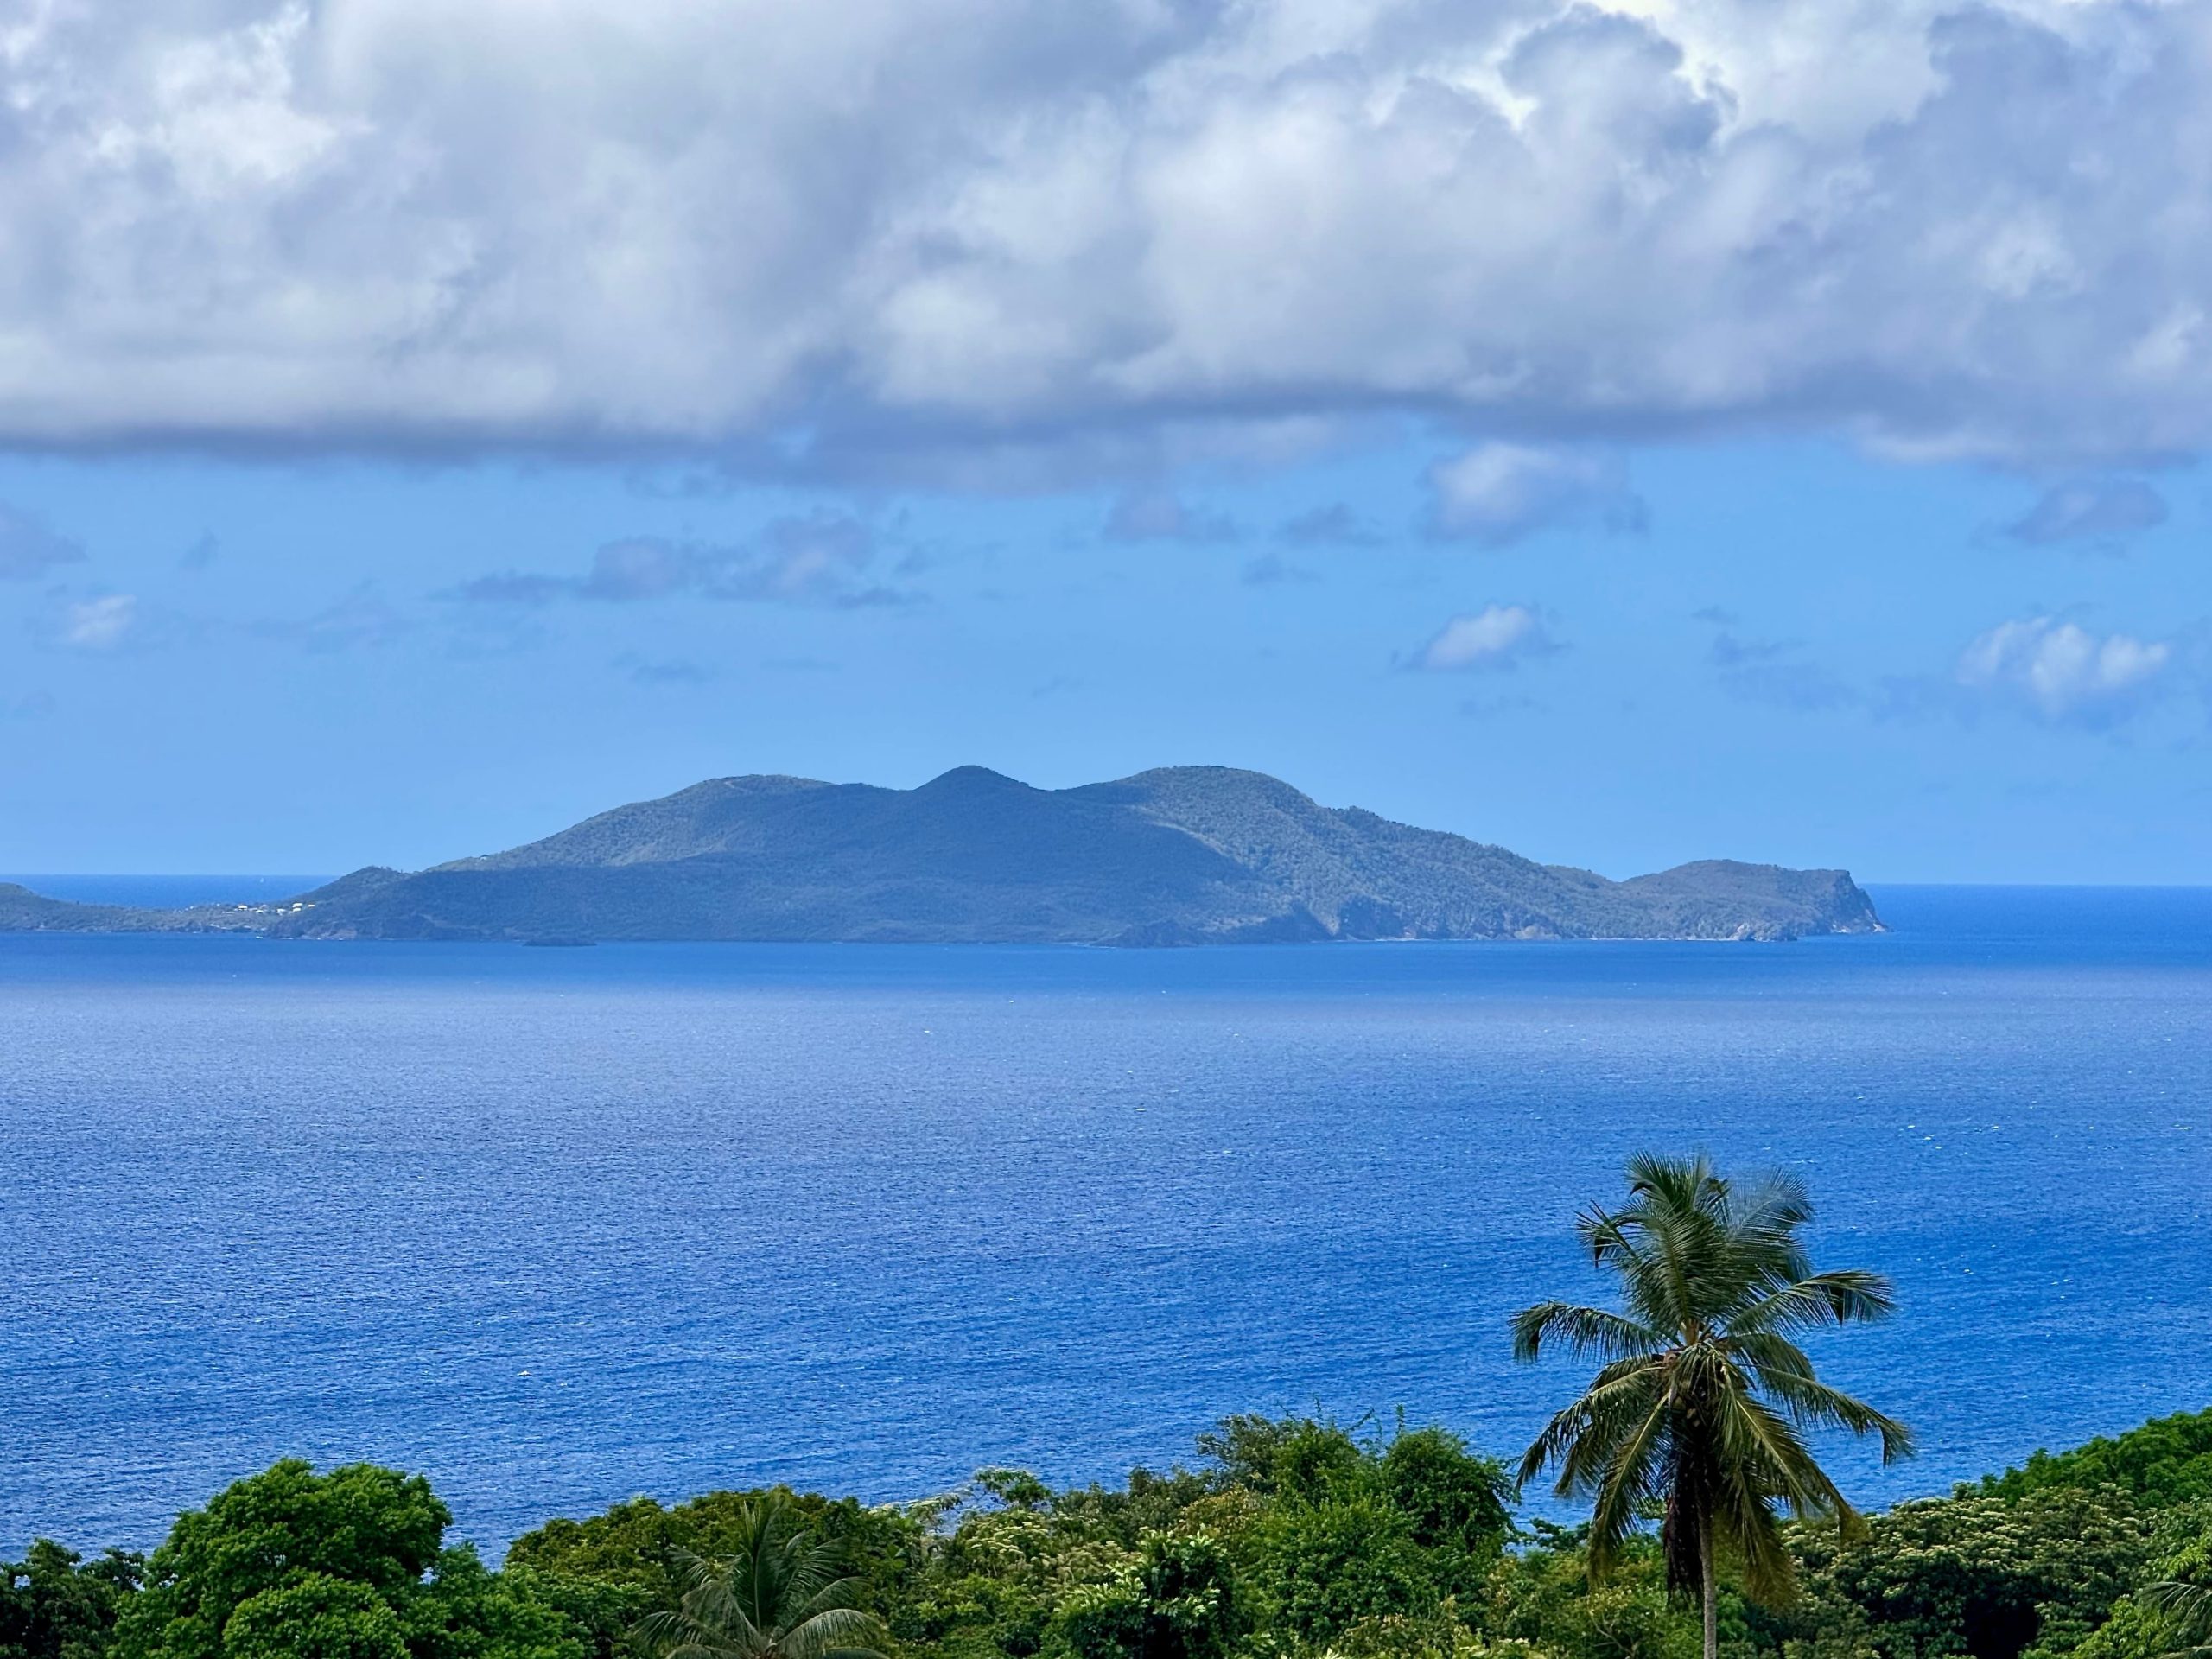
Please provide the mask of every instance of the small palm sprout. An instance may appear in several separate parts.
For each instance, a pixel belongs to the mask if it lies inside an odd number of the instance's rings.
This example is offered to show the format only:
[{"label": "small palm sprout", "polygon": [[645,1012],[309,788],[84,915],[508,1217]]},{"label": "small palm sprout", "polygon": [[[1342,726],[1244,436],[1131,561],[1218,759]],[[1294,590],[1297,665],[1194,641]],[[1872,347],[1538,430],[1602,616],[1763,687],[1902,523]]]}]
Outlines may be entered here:
[{"label": "small palm sprout", "polygon": [[1821,1382],[1792,1337],[1818,1327],[1882,1319],[1894,1309],[1890,1281],[1869,1272],[1814,1273],[1796,1233],[1813,1212],[1802,1184],[1779,1173],[1739,1188],[1715,1173],[1708,1160],[1640,1155],[1628,1165],[1629,1203],[1616,1212],[1592,1206],[1577,1224],[1592,1262],[1618,1277],[1623,1312],[1548,1301],[1522,1311],[1513,1322],[1516,1357],[1532,1362],[1554,1344],[1604,1362],[1582,1396],[1554,1416],[1525,1454],[1518,1477],[1524,1483],[1556,1464],[1558,1495],[1592,1501],[1589,1567],[1602,1576],[1651,1506],[1662,1509],[1661,1543],[1670,1587],[1700,1596],[1706,1659],[1717,1655],[1716,1557],[1724,1553],[1740,1564],[1748,1592],[1773,1603],[1794,1594],[1793,1565],[1780,1533],[1780,1510],[1856,1527],[1859,1518],[1807,1447],[1805,1431],[1830,1427],[1880,1437],[1885,1462],[1910,1454],[1912,1437],[1904,1425]]},{"label": "small palm sprout", "polygon": [[2212,1586],[2180,1580],[2163,1580],[2146,1586],[2139,1597],[2152,1611],[2161,1617],[2176,1645],[2167,1649],[2168,1659],[2202,1659],[2212,1653]]},{"label": "small palm sprout", "polygon": [[675,1555],[683,1586],[676,1609],[649,1614],[632,1632],[659,1659],[884,1659],[873,1643],[883,1635],[879,1621],[854,1605],[859,1580],[843,1573],[836,1550],[794,1529],[789,1504],[776,1499],[744,1507],[738,1515],[739,1541],[732,1557],[713,1561],[684,1551]]}]

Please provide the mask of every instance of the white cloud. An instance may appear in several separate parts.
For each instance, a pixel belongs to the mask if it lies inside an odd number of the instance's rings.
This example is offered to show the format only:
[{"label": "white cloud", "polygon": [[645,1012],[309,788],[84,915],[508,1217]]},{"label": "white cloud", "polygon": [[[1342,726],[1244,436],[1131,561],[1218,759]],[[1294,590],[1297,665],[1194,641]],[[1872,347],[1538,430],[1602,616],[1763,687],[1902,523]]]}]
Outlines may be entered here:
[{"label": "white cloud", "polygon": [[2045,616],[2004,622],[1977,637],[1963,652],[1955,671],[1958,683],[1970,690],[2011,699],[2044,720],[2107,724],[2138,707],[2173,659],[2172,645],[2117,632],[2099,636],[2074,623]]},{"label": "white cloud", "polygon": [[1545,527],[1573,523],[1593,523],[1614,531],[1642,528],[1643,505],[1628,487],[1624,467],[1618,459],[1518,444],[1491,442],[1434,468],[1430,478],[1433,494],[1432,527],[1436,534],[1502,546]]},{"label": "white cloud", "polygon": [[136,620],[137,602],[132,594],[110,594],[69,605],[67,609],[60,635],[62,643],[71,648],[95,652],[112,649],[121,643]]},{"label": "white cloud", "polygon": [[1510,669],[1525,658],[1557,650],[1535,612],[1522,605],[1492,603],[1479,612],[1455,616],[1417,652],[1413,665],[1429,671],[1456,671]]},{"label": "white cloud", "polygon": [[1223,427],[1307,443],[1335,421],[1412,410],[1524,446],[1761,426],[1842,433],[1899,453],[2097,463],[2212,446],[2212,237],[2200,159],[2212,149],[2212,1],[1611,0],[1612,10],[1552,0],[758,0],[737,10],[677,0],[210,0],[170,8],[59,0],[10,12],[0,165],[0,442],[32,443],[733,445],[741,464],[880,467],[895,450],[971,457],[1011,442],[1081,448]]}]

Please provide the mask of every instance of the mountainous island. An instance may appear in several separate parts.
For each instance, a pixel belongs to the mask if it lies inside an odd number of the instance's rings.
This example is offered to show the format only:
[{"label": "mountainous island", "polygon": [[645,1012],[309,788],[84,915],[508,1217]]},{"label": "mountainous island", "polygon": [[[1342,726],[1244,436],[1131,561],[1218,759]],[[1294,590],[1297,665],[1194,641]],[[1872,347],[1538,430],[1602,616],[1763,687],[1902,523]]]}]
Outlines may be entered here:
[{"label": "mountainous island", "polygon": [[725,778],[609,811],[526,846],[410,873],[373,866],[280,904],[156,910],[68,903],[0,884],[0,931],[244,931],[278,938],[524,941],[1060,942],[1137,946],[1328,940],[1650,938],[1772,940],[1881,928],[1871,902],[1847,873],[1707,860],[1618,882],[1580,868],[1544,865],[1456,835],[1408,827],[1358,809],[1330,809],[1268,775],[1219,767],[1171,767],[1082,787],[1048,791],[969,766],[909,791],[775,776]]}]

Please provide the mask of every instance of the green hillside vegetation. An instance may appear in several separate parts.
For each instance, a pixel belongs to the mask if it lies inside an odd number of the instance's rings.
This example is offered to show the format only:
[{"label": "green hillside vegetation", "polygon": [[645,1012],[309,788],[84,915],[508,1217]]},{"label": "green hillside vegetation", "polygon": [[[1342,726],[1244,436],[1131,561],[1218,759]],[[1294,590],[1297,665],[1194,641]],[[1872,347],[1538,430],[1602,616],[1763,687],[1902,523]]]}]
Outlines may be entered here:
[{"label": "green hillside vegetation", "polygon": [[[635,1633],[648,1616],[681,1602],[684,1554],[724,1560],[743,1543],[753,1506],[781,1505],[790,1529],[833,1548],[893,1659],[1164,1659],[1211,1656],[1537,1659],[1696,1659],[1701,1623],[1694,1600],[1668,1593],[1666,1563],[1649,1531],[1630,1537],[1593,1582],[1587,1527],[1560,1527],[1518,1513],[1503,1467],[1440,1430],[1243,1417],[1201,1435],[1190,1467],[1133,1472],[1118,1486],[1057,1489],[1017,1471],[988,1470],[956,1494],[888,1507],[779,1490],[713,1493],[673,1505],[641,1497],[583,1520],[555,1519],[516,1541],[498,1572],[448,1539],[448,1515],[422,1479],[359,1465],[320,1475],[289,1462],[238,1484],[180,1522],[155,1554],[78,1556],[45,1541],[0,1573],[0,1654],[6,1659],[607,1659],[652,1651]],[[2177,1433],[2212,1441],[2212,1413],[2160,1423],[2031,1465],[2050,1478],[1899,1505],[1844,1541],[1831,1525],[1784,1526],[1797,1593],[1781,1606],[1745,1596],[1738,1570],[1720,1568],[1717,1623],[1724,1659],[2159,1659],[2176,1649],[2170,1622],[2142,1599],[2160,1580],[2212,1583],[2212,1512],[2199,1497],[2093,1479],[2112,1458],[2147,1469],[2164,1461]]]}]

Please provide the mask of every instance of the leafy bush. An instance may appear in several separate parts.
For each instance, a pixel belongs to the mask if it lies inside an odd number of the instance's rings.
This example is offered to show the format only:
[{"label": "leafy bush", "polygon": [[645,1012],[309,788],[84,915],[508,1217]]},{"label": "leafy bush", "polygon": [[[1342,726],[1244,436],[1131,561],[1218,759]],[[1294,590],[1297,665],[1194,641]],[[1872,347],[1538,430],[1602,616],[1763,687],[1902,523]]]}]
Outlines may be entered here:
[{"label": "leafy bush", "polygon": [[2158,1418],[2115,1438],[2099,1437],[2074,1450],[2055,1455],[2038,1450],[2024,1466],[1982,1478],[1978,1490],[1987,1495],[2015,1498],[2052,1488],[2089,1490],[2112,1485],[2139,1497],[2149,1508],[2167,1508],[2212,1499],[2212,1410]]},{"label": "leafy bush", "polygon": [[2106,1618],[2114,1601],[2133,1586],[2151,1557],[2152,1525],[2128,1494],[2113,1488],[2086,1492],[2053,1485],[2016,1500],[1978,1495],[1904,1504],[1869,1522],[1863,1538],[1838,1546],[1832,1534],[1802,1529],[1796,1541],[1803,1568],[1803,1600],[1794,1621],[1817,1656],[1874,1655],[1882,1659],[2016,1659],[2031,1650],[2043,1655],[2069,1654]]},{"label": "leafy bush", "polygon": [[450,1515],[424,1479],[366,1465],[348,1465],[318,1477],[304,1461],[287,1460],[226,1489],[201,1510],[184,1514],[146,1565],[144,1586],[123,1609],[116,1623],[114,1650],[119,1659],[588,1659],[588,1637],[554,1603],[537,1599],[530,1580],[505,1580],[486,1570],[471,1549],[441,1548]]},{"label": "leafy bush", "polygon": [[113,1549],[88,1564],[80,1555],[48,1540],[35,1541],[21,1563],[0,1563],[0,1655],[15,1659],[95,1659],[109,1647],[120,1606],[142,1580],[144,1563],[138,1556]]},{"label": "leafy bush", "polygon": [[1279,1507],[1262,1528],[1260,1552],[1261,1586],[1281,1630],[1294,1641],[1324,1646],[1360,1621],[1431,1612],[1441,1596],[1406,1518],[1379,1496],[1360,1493],[1317,1503],[1291,1502]]}]

